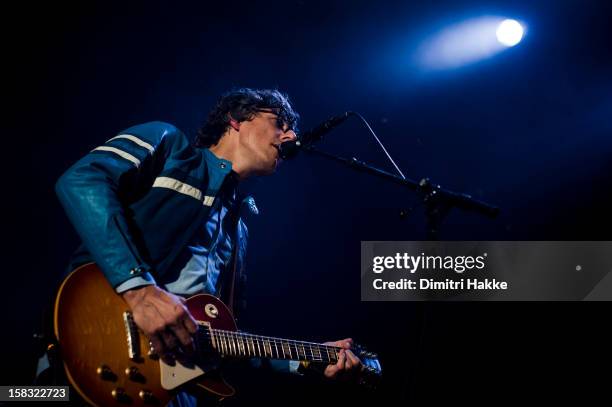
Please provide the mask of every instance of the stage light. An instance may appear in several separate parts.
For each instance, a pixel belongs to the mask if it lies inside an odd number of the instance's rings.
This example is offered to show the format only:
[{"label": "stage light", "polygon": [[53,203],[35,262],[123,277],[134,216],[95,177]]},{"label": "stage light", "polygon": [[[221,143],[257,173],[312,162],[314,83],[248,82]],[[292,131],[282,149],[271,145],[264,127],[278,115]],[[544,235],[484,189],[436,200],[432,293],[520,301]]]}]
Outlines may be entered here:
[{"label": "stage light", "polygon": [[415,55],[418,67],[426,71],[434,71],[458,68],[489,58],[512,46],[518,44],[524,36],[525,30],[522,24],[515,20],[497,16],[480,16],[460,21],[443,26],[425,38],[417,48]]},{"label": "stage light", "polygon": [[499,42],[502,44],[510,47],[518,44],[521,40],[524,32],[523,28],[519,22],[511,19],[507,19],[500,23],[496,31],[496,35]]}]

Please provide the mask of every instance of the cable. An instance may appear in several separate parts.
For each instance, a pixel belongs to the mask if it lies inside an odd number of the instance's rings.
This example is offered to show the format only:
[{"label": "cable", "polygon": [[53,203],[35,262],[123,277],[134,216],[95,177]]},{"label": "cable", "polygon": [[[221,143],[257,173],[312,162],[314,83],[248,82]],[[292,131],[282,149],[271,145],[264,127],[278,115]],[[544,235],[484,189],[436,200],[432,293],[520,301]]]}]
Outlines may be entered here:
[{"label": "cable", "polygon": [[360,118],[369,130],[375,139],[382,149],[383,151],[390,161],[402,178],[402,179],[406,179],[406,178],[400,169],[394,161],[382,143],[369,124],[365,118],[360,114],[356,112],[348,112]]}]

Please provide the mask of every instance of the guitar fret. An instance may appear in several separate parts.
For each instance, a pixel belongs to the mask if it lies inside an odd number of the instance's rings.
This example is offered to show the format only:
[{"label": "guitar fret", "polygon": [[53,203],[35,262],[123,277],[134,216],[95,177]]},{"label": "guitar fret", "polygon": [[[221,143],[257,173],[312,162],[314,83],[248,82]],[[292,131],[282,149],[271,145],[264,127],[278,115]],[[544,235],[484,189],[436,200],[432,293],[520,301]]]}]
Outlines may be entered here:
[{"label": "guitar fret", "polygon": [[295,358],[295,359],[299,359],[299,355],[297,345],[296,343],[292,343],[291,346],[292,344],[294,348]]},{"label": "guitar fret", "polygon": [[230,353],[229,341],[226,333],[224,331],[223,335],[223,339],[225,347],[225,353],[228,354]]},{"label": "guitar fret", "polygon": [[220,332],[222,343],[223,341],[223,348],[224,354],[229,354],[228,344],[227,337],[225,332]]},{"label": "guitar fret", "polygon": [[227,339],[228,351],[229,355],[233,354],[233,343],[232,339],[231,334],[230,332],[226,332],[225,335]]},{"label": "guitar fret", "polygon": [[218,344],[219,344],[219,351],[222,353],[224,353],[224,348],[223,339],[220,332],[216,332]]},{"label": "guitar fret", "polygon": [[320,354],[320,349],[317,347],[315,348],[317,356],[315,358],[314,351],[313,352],[313,359],[318,361],[322,361],[321,352]]},{"label": "guitar fret", "polygon": [[209,328],[208,327],[208,332],[210,336],[211,345],[213,349],[217,349],[218,351],[218,347],[216,338],[214,334],[216,334]]},{"label": "guitar fret", "polygon": [[251,349],[249,345],[249,337],[247,336],[245,336],[245,340],[247,356],[251,357]]},{"label": "guitar fret", "polygon": [[270,344],[268,339],[264,339],[264,347],[265,353],[268,352],[269,352],[271,358],[272,356],[272,354]]},{"label": "guitar fret", "polygon": [[259,353],[257,353],[260,358],[262,356],[261,352],[260,341],[259,337],[256,337],[256,341],[258,352]]},{"label": "guitar fret", "polygon": [[293,358],[292,357],[291,350],[289,344],[286,342],[282,342],[283,352],[283,354],[286,358],[285,354],[285,350],[289,355],[289,359]]},{"label": "guitar fret", "polygon": [[237,355],[237,346],[236,339],[233,332],[231,334],[230,332],[230,337],[232,349],[233,354],[236,355]]},{"label": "guitar fret", "polygon": [[333,361],[337,361],[339,357],[339,350],[333,348],[331,349],[332,353],[332,359]]},{"label": "guitar fret", "polygon": [[216,335],[216,340],[218,345],[218,349],[220,353],[223,353],[223,343],[220,332],[219,332],[215,330],[214,333],[215,337]]},{"label": "guitar fret", "polygon": [[238,338],[240,351],[242,355],[246,355],[246,353],[244,344],[243,339],[241,335],[239,335]]}]

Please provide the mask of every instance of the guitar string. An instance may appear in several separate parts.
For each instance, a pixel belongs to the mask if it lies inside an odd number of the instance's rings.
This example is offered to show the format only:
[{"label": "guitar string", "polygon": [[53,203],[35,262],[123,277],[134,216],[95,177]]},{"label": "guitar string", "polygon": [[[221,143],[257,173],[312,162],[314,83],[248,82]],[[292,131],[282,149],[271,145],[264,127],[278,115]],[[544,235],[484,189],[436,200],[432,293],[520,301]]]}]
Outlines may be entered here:
[{"label": "guitar string", "polygon": [[[264,345],[266,341],[273,345],[279,358],[282,352],[284,357],[287,358],[283,342],[288,346],[290,358],[294,359],[292,353],[295,353],[299,359],[300,353],[308,360],[307,352],[311,354],[311,359],[317,361],[324,361],[322,354],[327,354],[327,361],[338,360],[338,352],[343,348],[311,342],[283,339],[263,336],[241,332],[224,330],[211,328],[212,329],[203,329],[202,331],[208,339],[214,339],[232,342],[219,344],[224,347],[231,353],[251,353],[248,341],[250,338],[253,348],[253,353],[261,356],[262,352],[259,344],[263,346],[263,354],[265,355],[269,353],[272,357],[272,346],[269,345],[269,352]],[[255,351],[255,342],[257,342],[259,352]],[[302,347],[302,352],[299,351],[298,345]],[[278,349],[277,345],[281,345],[281,350]],[[246,344],[237,341],[247,341]],[[292,352],[291,346],[296,350]],[[246,351],[241,350],[241,346]],[[317,352],[319,356],[315,356]]]},{"label": "guitar string", "polygon": [[[212,331],[214,339],[222,341],[216,348],[223,352],[224,347],[227,354],[241,354],[245,356],[251,356],[251,351],[246,336],[250,337],[253,348],[253,356],[262,357],[261,349],[259,346],[259,341],[275,342],[275,344],[284,342],[293,342],[296,350],[297,360],[301,360],[296,344],[306,344],[310,345],[310,353],[312,357],[311,361],[331,363],[337,361],[338,356],[336,352],[344,348],[303,341],[298,341],[257,335],[243,332],[222,330],[213,328],[209,329],[202,328],[206,341],[211,339],[210,333]],[[357,352],[370,373],[376,371],[377,361],[372,360],[368,357],[364,358],[363,351],[358,349],[354,349]],[[316,358],[312,349],[312,345],[325,349],[328,357],[327,362],[320,357]],[[264,350],[263,357],[267,357],[269,352],[270,358],[274,358],[272,347],[268,345],[269,351],[266,351],[265,345],[262,344]],[[288,359],[282,346],[284,359],[296,360],[290,350]],[[253,338],[257,341],[259,353],[255,351]],[[333,349],[335,358],[331,358],[328,350]],[[281,354],[275,345],[277,358],[281,358]],[[241,351],[239,340],[245,340],[247,344],[243,343]],[[309,348],[304,347],[302,354],[308,360],[305,350]],[[320,349],[318,354],[321,355]]]},{"label": "guitar string", "polygon": [[[301,360],[297,345],[302,344],[302,353],[305,359],[309,360],[306,354],[306,349],[310,350],[311,357],[310,361],[331,363],[338,361],[338,352],[344,348],[305,341],[300,341],[257,335],[244,332],[222,330],[220,329],[199,327],[199,333],[205,335],[198,335],[198,339],[203,339],[207,341],[215,340],[220,342],[215,348],[216,350],[226,354],[261,357],[268,357],[268,352],[270,358],[281,358],[281,354],[276,345],[280,343],[284,359],[295,360]],[[371,360],[369,355],[364,355],[365,351],[359,346],[352,349],[362,360],[367,369],[371,373],[379,370],[378,363],[375,358]],[[264,341],[273,342],[276,350],[276,357],[273,355],[272,346],[268,344],[269,351],[266,351]],[[321,349],[325,349],[327,356],[327,360],[321,359]],[[289,351],[289,358],[288,358],[282,345],[285,341]],[[298,358],[294,358],[290,346],[292,343],[295,348],[295,353]],[[318,359],[315,355],[312,348],[314,345],[317,348],[319,355]],[[248,339],[251,339],[252,355],[249,346]],[[264,350],[263,355],[259,346],[260,342]],[[333,358],[330,356],[329,349],[333,352]],[[257,343],[258,353],[255,349],[255,343]]]},{"label": "guitar string", "polygon": [[[277,357],[282,357],[287,358],[287,352],[290,359],[301,359],[299,355],[304,355],[304,358],[309,359],[309,354],[311,359],[318,361],[337,359],[337,349],[329,346],[320,344],[310,343],[303,341],[286,340],[232,331],[216,330],[213,333],[213,339],[226,342],[219,344],[221,348],[225,347],[231,353],[254,354],[259,356],[276,353]],[[205,335],[210,339],[210,332],[205,330]],[[327,358],[322,357],[323,354],[327,354]],[[257,350],[254,348],[257,344]],[[330,355],[330,349],[333,356]],[[263,346],[263,353],[261,348]]]}]

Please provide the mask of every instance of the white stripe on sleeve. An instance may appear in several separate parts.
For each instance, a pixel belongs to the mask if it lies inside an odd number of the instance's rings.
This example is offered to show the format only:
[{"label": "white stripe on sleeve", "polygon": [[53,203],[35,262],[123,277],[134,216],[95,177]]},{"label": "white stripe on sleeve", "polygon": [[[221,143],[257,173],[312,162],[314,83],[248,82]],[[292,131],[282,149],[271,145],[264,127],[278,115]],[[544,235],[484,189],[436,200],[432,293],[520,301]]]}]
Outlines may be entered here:
[{"label": "white stripe on sleeve", "polygon": [[108,146],[100,146],[90,151],[106,151],[114,153],[127,160],[132,162],[136,167],[140,167],[141,161],[133,155],[126,152],[117,148]]},{"label": "white stripe on sleeve", "polygon": [[154,147],[150,144],[137,137],[133,135],[127,134],[121,134],[119,135],[114,137],[106,141],[106,143],[116,139],[126,139],[140,146],[145,148],[152,154],[154,151]]}]

